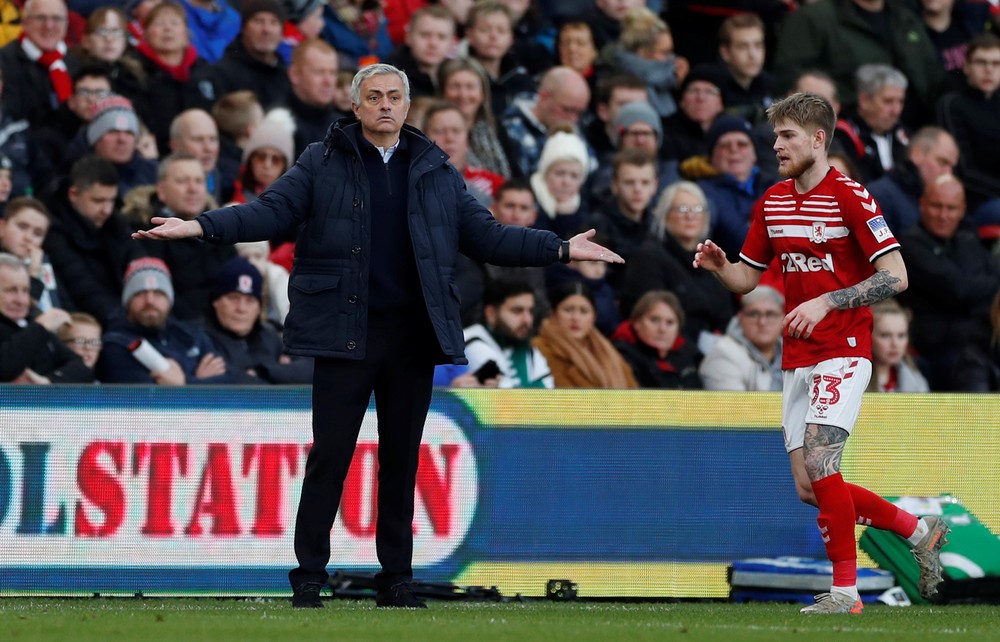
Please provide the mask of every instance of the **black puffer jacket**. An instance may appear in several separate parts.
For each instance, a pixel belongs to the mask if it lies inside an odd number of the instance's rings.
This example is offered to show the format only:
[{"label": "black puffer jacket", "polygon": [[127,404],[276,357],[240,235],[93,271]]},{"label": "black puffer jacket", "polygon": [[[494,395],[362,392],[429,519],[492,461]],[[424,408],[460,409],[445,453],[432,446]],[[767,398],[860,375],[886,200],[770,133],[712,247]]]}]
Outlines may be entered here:
[{"label": "black puffer jacket", "polygon": [[[289,289],[290,305],[283,336],[288,353],[307,356],[364,359],[367,351],[368,283],[371,262],[370,189],[353,130],[361,124],[344,119],[333,124],[324,142],[310,145],[291,169],[251,203],[207,212],[198,218],[208,242],[223,243],[267,239],[300,225]],[[417,272],[429,318],[444,356],[453,363],[465,363],[458,289],[455,283],[455,267],[459,251],[478,261],[501,265],[547,265],[558,260],[559,239],[553,232],[502,226],[467,192],[461,175],[447,162],[447,155],[416,129],[405,125],[402,132],[411,151],[408,200],[409,228]]]}]

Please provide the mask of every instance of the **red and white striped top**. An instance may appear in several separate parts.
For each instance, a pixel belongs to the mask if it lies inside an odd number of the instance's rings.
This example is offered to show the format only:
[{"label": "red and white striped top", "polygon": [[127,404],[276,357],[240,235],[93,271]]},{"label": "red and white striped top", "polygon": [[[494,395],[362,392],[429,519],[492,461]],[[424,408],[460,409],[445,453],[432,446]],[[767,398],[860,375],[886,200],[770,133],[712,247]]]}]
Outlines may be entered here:
[{"label": "red and white striped top", "polygon": [[[863,186],[831,168],[824,179],[808,193],[798,195],[790,178],[771,187],[755,205],[748,235],[739,257],[751,267],[764,271],[775,257],[779,258],[783,277],[787,312],[804,302],[823,294],[859,284],[874,273],[873,263],[878,257],[900,248],[875,200]],[[867,307],[831,311],[807,339],[784,336],[783,369],[812,365],[829,358],[857,356],[871,359],[871,337],[872,315]]]}]

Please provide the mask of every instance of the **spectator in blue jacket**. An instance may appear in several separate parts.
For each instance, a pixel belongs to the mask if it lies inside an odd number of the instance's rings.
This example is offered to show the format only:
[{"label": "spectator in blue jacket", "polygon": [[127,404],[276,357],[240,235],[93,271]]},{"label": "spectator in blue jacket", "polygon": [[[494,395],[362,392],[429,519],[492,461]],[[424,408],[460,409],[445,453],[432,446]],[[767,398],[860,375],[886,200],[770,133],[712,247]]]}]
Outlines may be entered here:
[{"label": "spectator in blue jacket", "polygon": [[749,123],[742,118],[723,114],[715,120],[707,135],[710,152],[710,163],[717,175],[699,180],[698,184],[704,190],[713,214],[711,237],[729,256],[738,256],[750,226],[750,215],[755,202],[774,181],[762,175],[758,165]]},{"label": "spectator in blue jacket", "polygon": [[296,521],[294,542],[298,566],[289,573],[295,607],[323,607],[320,593],[327,579],[331,530],[360,427],[374,392],[380,440],[376,547],[382,570],[375,575],[376,603],[381,607],[423,608],[427,605],[413,594],[412,575],[414,492],[420,440],[429,407],[435,363],[465,363],[455,271],[459,250],[475,259],[503,265],[546,265],[561,259],[622,261],[616,254],[590,241],[591,231],[561,242],[553,232],[502,226],[465,190],[464,182],[441,150],[416,129],[405,124],[410,97],[407,75],[391,65],[377,64],[359,70],[352,83],[352,106],[357,122],[342,119],[333,125],[324,142],[310,145],[294,166],[253,202],[208,212],[193,220],[153,218],[154,229],[136,232],[135,237],[166,240],[199,237],[214,243],[267,239],[301,224],[289,290],[291,306],[283,333],[288,353],[316,357],[313,378],[313,436]]},{"label": "spectator in blue jacket", "polygon": [[[212,65],[221,58],[228,44],[239,34],[241,27],[241,18],[239,13],[225,1],[215,0],[178,0],[183,6],[186,12],[191,44],[194,46],[200,57]],[[245,8],[259,0],[245,0],[241,4]]]},{"label": "spectator in blue jacket", "polygon": [[324,9],[325,26],[320,36],[332,45],[341,56],[340,61],[343,66],[356,68],[387,58],[392,51],[393,45],[389,35],[387,21],[381,3],[362,0],[329,0]]},{"label": "spectator in blue jacket", "polygon": [[[154,383],[158,385],[210,384],[232,383],[225,361],[219,356],[206,332],[193,323],[177,320],[171,314],[174,298],[174,290],[169,269],[162,260],[150,256],[132,260],[127,269],[122,297],[124,314],[110,321],[103,337],[103,348],[96,367],[97,379],[106,383]],[[144,355],[150,352],[159,360],[146,360]]]}]

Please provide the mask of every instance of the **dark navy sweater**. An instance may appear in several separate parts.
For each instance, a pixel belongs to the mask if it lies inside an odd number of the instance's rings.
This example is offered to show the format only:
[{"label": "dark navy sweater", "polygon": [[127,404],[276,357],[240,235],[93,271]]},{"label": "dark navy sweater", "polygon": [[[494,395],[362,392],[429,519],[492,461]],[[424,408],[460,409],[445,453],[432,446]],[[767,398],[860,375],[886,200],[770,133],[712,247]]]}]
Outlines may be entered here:
[{"label": "dark navy sweater", "polygon": [[420,290],[408,221],[408,178],[411,155],[405,137],[401,137],[399,144],[388,163],[384,163],[378,149],[365,139],[358,128],[358,143],[370,188],[371,255],[369,278],[369,309],[376,313],[388,310],[408,307],[423,301],[418,297]]}]

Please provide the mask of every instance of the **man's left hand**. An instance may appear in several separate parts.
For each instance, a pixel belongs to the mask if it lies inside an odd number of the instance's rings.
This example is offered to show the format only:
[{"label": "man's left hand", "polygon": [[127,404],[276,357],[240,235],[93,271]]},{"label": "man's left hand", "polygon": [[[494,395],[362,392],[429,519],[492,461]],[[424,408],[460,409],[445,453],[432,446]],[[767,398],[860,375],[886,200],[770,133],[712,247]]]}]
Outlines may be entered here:
[{"label": "man's left hand", "polygon": [[576,261],[600,261],[608,263],[617,263],[621,264],[625,262],[623,258],[616,253],[600,245],[589,240],[596,234],[596,230],[592,229],[572,237],[569,241],[570,247],[570,259]]},{"label": "man's left hand", "polygon": [[812,333],[815,328],[825,317],[832,308],[826,294],[804,302],[788,313],[785,317],[783,326],[790,337],[807,339]]}]

